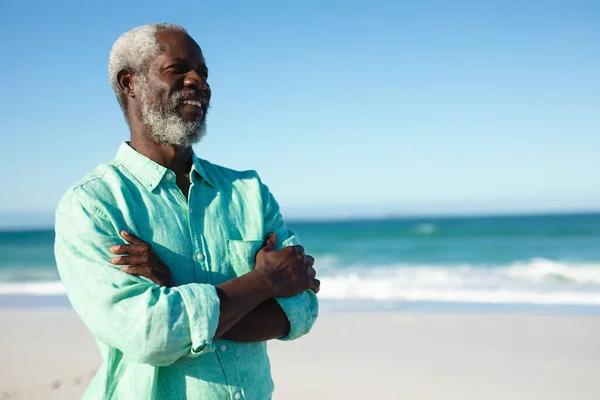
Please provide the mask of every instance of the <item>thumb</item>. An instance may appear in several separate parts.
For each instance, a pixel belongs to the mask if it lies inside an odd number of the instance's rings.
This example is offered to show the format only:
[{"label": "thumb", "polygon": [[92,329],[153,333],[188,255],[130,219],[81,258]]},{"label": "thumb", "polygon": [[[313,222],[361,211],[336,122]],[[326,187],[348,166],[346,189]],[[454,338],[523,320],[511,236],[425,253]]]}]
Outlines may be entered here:
[{"label": "thumb", "polygon": [[275,250],[276,240],[276,234],[273,232],[272,232],[268,234],[266,240],[264,244],[263,249],[267,251],[271,251]]}]

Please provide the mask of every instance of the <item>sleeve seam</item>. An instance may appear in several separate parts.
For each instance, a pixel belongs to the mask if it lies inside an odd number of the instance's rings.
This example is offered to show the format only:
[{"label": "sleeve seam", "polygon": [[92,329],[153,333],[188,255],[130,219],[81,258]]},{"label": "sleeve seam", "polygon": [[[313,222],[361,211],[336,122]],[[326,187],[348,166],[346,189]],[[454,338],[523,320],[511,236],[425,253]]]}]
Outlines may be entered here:
[{"label": "sleeve seam", "polygon": [[77,200],[84,208],[88,208],[99,214],[100,219],[105,220],[103,221],[110,224],[110,219],[104,210],[103,210],[86,196],[83,196],[81,192],[83,189],[80,187],[78,187],[73,190],[73,195]]}]

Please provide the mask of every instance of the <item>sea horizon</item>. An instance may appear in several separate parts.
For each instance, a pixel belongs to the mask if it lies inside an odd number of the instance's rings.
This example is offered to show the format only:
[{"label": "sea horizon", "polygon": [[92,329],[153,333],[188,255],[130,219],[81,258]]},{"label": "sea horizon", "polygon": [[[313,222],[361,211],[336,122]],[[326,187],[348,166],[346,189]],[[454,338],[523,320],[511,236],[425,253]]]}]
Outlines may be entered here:
[{"label": "sea horizon", "polygon": [[[287,224],[302,223],[314,223],[392,220],[407,221],[432,218],[439,219],[480,219],[536,217],[600,215],[600,209],[582,210],[521,210],[478,212],[450,212],[398,213],[391,213],[344,215],[337,216],[325,215],[296,215],[292,214],[288,217],[284,215]],[[30,213],[18,211],[10,212],[0,212],[0,232],[41,231],[54,229],[54,212],[36,212]],[[25,222],[20,225],[15,222],[18,218],[25,218]]]},{"label": "sea horizon", "polygon": [[[539,312],[598,313],[600,307],[600,212],[580,212],[575,213],[449,216],[392,216],[373,218],[314,220],[289,220],[288,227],[297,232],[307,252],[316,258],[315,265],[322,283],[320,296],[326,309],[345,310],[456,310],[495,311],[535,310]],[[37,301],[66,294],[57,272],[53,253],[54,233],[51,227],[0,230],[0,296],[13,296],[12,300],[4,297],[0,303],[6,305],[28,296],[38,296]],[[40,303],[26,298],[25,303]]]}]

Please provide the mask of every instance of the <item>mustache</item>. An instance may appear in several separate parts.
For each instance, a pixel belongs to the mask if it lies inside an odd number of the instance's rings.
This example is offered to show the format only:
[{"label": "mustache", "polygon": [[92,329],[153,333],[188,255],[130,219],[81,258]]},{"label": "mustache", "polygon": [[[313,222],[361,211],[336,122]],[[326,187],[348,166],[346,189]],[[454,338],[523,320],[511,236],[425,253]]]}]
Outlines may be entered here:
[{"label": "mustache", "polygon": [[197,100],[203,103],[208,105],[210,97],[208,90],[203,90],[201,91],[187,88],[179,91],[173,92],[170,97],[171,97],[172,104],[177,104],[185,99],[192,99]]}]

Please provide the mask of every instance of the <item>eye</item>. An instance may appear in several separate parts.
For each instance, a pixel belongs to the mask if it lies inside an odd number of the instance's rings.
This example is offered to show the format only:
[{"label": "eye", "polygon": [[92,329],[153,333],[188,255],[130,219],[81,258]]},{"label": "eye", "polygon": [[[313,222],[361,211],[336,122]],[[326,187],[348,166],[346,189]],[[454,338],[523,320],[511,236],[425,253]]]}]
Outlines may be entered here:
[{"label": "eye", "polygon": [[203,78],[205,80],[209,79],[208,78],[208,72],[204,69],[198,69],[200,70],[196,70],[197,74]]},{"label": "eye", "polygon": [[188,71],[190,69],[183,64],[181,64],[177,63],[179,64],[174,64],[167,67],[168,70],[174,73],[180,74],[178,73],[184,73]]}]

